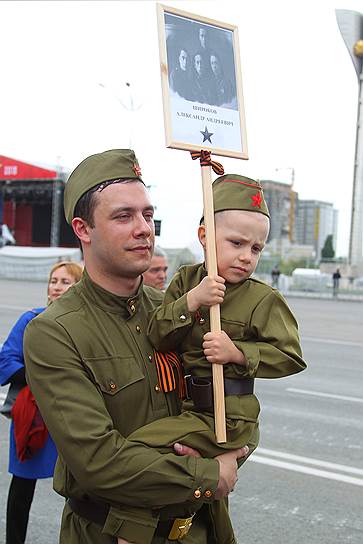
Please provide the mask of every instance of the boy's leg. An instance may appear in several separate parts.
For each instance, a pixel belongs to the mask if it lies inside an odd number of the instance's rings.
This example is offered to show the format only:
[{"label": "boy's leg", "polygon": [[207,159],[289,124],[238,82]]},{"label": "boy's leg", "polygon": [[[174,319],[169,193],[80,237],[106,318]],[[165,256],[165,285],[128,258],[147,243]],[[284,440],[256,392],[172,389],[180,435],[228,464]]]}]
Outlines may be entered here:
[{"label": "boy's leg", "polygon": [[223,453],[227,450],[237,449],[247,444],[252,450],[257,446],[256,423],[243,420],[227,419],[227,443],[217,444],[214,429],[214,418],[211,414],[189,411],[187,411],[177,416],[173,416],[157,420],[137,430],[128,436],[128,440],[141,443],[150,447],[156,448],[161,452],[165,453],[173,451],[173,443],[178,442],[191,447],[199,451],[202,456],[211,458]]}]

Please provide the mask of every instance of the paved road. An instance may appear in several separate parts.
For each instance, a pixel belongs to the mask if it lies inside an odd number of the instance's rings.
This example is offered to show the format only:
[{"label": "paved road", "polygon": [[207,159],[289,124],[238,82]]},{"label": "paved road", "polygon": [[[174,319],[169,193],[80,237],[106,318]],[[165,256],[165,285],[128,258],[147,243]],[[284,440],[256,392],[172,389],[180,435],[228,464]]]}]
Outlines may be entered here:
[{"label": "paved road", "polygon": [[[309,364],[308,370],[299,375],[275,381],[258,380],[257,389],[261,404],[261,443],[259,449],[240,471],[238,484],[231,498],[231,512],[240,544],[253,541],[265,544],[361,544],[363,540],[362,498],[363,472],[363,430],[362,407],[363,339],[362,334],[363,304],[354,302],[290,298],[289,302],[299,320],[305,356]],[[35,544],[56,544],[62,499],[51,491],[51,482],[46,480],[39,483],[32,510],[27,543]],[[9,328],[22,309],[41,304],[44,299],[45,285],[0,281],[0,342],[4,339]],[[6,493],[9,482],[7,471],[8,422],[0,417],[0,544],[3,542]],[[0,395],[6,391],[0,388]]]}]

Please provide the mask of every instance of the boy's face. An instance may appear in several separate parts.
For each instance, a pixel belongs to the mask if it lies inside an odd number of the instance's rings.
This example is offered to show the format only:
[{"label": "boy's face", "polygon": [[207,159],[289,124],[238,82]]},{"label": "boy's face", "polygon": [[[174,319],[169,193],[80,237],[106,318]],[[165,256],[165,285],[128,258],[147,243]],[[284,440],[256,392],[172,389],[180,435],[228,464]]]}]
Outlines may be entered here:
[{"label": "boy's face", "polygon": [[[248,278],[255,270],[268,235],[269,229],[269,221],[268,217],[260,213],[241,210],[228,210],[223,212],[219,212],[215,214],[216,245],[218,274],[221,276],[229,283],[236,284]],[[200,225],[198,233],[200,241],[205,249],[205,225]]]}]

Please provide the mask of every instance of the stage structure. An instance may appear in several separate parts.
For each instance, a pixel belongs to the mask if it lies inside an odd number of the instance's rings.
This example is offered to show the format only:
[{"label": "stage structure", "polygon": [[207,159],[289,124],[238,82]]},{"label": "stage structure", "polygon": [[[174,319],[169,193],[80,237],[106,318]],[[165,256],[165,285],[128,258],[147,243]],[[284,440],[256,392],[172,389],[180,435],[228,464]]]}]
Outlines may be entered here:
[{"label": "stage structure", "polygon": [[23,162],[0,154],[0,224],[6,224],[12,233],[18,246],[33,246],[54,247],[58,246],[69,247],[77,247],[77,242],[72,230],[65,221],[62,202],[66,176],[59,168],[48,168]]}]

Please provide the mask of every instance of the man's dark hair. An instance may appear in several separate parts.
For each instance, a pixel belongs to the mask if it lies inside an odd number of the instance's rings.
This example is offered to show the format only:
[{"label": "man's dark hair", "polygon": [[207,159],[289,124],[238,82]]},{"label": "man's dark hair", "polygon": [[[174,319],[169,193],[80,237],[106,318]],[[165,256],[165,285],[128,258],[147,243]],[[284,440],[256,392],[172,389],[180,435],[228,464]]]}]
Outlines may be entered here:
[{"label": "man's dark hair", "polygon": [[93,188],[84,193],[78,201],[75,207],[74,213],[74,217],[79,217],[88,223],[91,228],[94,228],[94,212],[96,205],[96,192],[99,186],[95,187],[97,188]]},{"label": "man's dark hair", "polygon": [[144,184],[140,179],[134,179],[123,178],[121,179],[112,180],[103,182],[90,189],[80,197],[75,207],[73,217],[79,217],[86,221],[91,228],[94,228],[94,211],[96,207],[97,201],[96,193],[102,192],[106,187],[112,184],[119,183],[125,183],[130,182],[139,181]]}]

